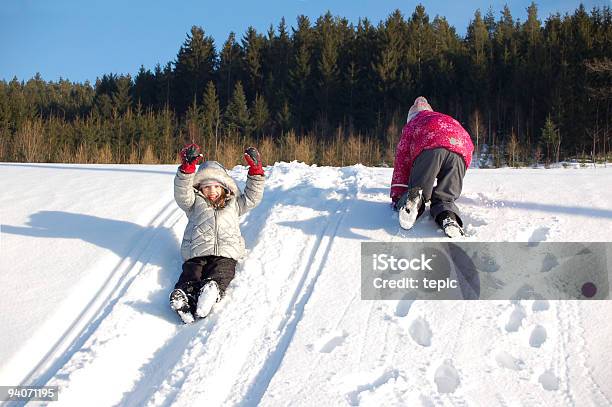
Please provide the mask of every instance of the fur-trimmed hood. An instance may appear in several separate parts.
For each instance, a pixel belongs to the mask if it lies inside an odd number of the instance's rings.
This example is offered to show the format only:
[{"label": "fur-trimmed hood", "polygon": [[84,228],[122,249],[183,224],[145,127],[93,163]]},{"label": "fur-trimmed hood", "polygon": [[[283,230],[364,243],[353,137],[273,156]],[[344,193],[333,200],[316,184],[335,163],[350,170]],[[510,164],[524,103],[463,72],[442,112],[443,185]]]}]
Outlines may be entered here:
[{"label": "fur-trimmed hood", "polygon": [[216,161],[206,161],[200,165],[193,179],[193,188],[199,189],[200,185],[204,183],[217,183],[221,185],[225,188],[229,195],[237,196],[239,193],[237,185],[231,176],[227,172],[227,171],[221,164]]}]

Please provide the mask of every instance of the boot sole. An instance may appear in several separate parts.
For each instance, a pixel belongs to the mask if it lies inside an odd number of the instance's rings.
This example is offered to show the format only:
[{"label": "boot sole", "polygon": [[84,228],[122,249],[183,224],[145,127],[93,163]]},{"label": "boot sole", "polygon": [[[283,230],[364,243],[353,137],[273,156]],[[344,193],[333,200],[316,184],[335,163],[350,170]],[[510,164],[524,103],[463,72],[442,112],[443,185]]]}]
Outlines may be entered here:
[{"label": "boot sole", "polygon": [[410,230],[414,225],[416,223],[417,215],[417,211],[415,210],[410,211],[410,212],[402,208],[400,211],[399,218],[399,222],[401,227],[406,230]]},{"label": "boot sole", "polygon": [[195,322],[195,318],[191,312],[188,301],[185,294],[180,292],[173,293],[170,294],[170,307],[178,314],[182,321],[186,324],[190,324]]},{"label": "boot sole", "polygon": [[446,236],[450,238],[456,238],[465,236],[465,234],[461,228],[461,227],[454,225],[452,225],[447,227],[443,230]]},{"label": "boot sole", "polygon": [[423,207],[422,189],[418,189],[413,191],[410,191],[410,195],[407,203],[406,204],[407,206],[399,209],[399,222],[401,227],[406,230],[410,230],[414,225],[419,217],[419,210],[422,205]]},{"label": "boot sole", "polygon": [[215,287],[217,294],[215,297],[207,298],[210,294],[209,292],[213,288],[205,287],[201,293],[198,299],[196,310],[196,315],[200,318],[204,318],[208,316],[211,312],[213,307],[219,300],[219,290]]}]

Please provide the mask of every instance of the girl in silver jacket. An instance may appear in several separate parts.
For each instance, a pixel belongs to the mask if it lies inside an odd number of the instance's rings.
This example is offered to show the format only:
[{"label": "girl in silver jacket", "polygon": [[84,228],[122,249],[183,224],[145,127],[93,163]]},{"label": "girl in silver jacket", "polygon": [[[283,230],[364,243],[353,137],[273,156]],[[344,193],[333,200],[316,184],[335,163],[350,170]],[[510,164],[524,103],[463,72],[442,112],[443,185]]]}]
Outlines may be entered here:
[{"label": "girl in silver jacket", "polygon": [[178,206],[186,212],[188,219],[181,246],[181,254],[184,261],[179,279],[170,295],[170,305],[185,323],[192,323],[197,318],[203,318],[207,316],[216,302],[220,300],[235,274],[236,263],[244,255],[245,245],[239,227],[239,217],[259,204],[263,196],[264,184],[264,172],[259,152],[253,147],[246,149],[244,156],[249,168],[245,190],[241,192],[234,181],[222,165],[215,161],[204,161],[196,173],[196,163],[202,156],[197,145],[191,144],[181,151],[182,164],[177,171],[174,181],[174,196]]}]

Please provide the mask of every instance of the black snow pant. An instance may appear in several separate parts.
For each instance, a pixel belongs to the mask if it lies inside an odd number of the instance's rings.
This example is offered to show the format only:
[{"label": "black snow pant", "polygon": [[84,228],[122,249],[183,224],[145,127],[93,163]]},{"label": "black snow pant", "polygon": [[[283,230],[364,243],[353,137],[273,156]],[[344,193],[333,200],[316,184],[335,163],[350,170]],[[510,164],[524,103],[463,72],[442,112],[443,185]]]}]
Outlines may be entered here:
[{"label": "black snow pant", "polygon": [[235,276],[236,260],[226,257],[209,255],[205,256],[192,258],[184,262],[182,266],[182,272],[175,286],[175,289],[179,288],[184,290],[188,295],[197,297],[200,288],[213,279],[218,285],[222,297],[229,284]]},{"label": "black snow pant", "polygon": [[[457,217],[458,222],[462,227],[463,223],[459,215],[459,210],[454,202],[460,195],[462,190],[463,180],[466,170],[465,163],[461,156],[444,148],[438,148],[436,149],[424,150],[416,159],[413,164],[410,175],[409,184],[409,188],[416,187],[422,188],[424,201],[431,201],[430,210],[431,215],[435,220],[439,214],[445,211],[453,212]],[[437,178],[437,183],[434,188],[434,182]]]}]

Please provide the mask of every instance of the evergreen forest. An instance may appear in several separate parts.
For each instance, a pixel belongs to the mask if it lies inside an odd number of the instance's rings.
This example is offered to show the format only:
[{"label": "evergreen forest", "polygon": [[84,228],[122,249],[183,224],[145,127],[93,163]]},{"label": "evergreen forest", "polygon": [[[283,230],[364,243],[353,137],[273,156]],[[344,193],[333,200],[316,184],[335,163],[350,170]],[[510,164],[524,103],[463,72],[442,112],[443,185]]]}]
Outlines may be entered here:
[{"label": "evergreen forest", "polygon": [[595,161],[609,159],[612,89],[612,13],[610,7],[587,9],[581,5],[571,14],[539,17],[536,3],[529,5],[525,22],[514,18],[507,6],[500,12],[476,10],[463,37],[441,16],[430,17],[421,4],[408,17],[397,10],[378,23],[364,18],[355,23],[328,13],[313,20],[300,15],[291,26],[284,19],[272,23],[266,33],[248,27],[242,35],[231,33],[223,43],[216,43],[203,27],[193,25],[172,62],[149,68],[142,66],[135,75],[102,72],[95,82],[45,81],[39,74],[27,80],[0,80],[0,161],[20,162],[109,163],[176,163],[183,144],[194,142],[202,146],[206,159],[215,159],[230,167],[241,162],[243,148],[251,144],[258,147],[266,164],[296,159],[311,164],[344,166],[355,164],[392,166],[394,151],[409,108],[417,95],[425,96],[434,109],[457,118],[471,135],[483,166],[548,164],[571,159]]}]

